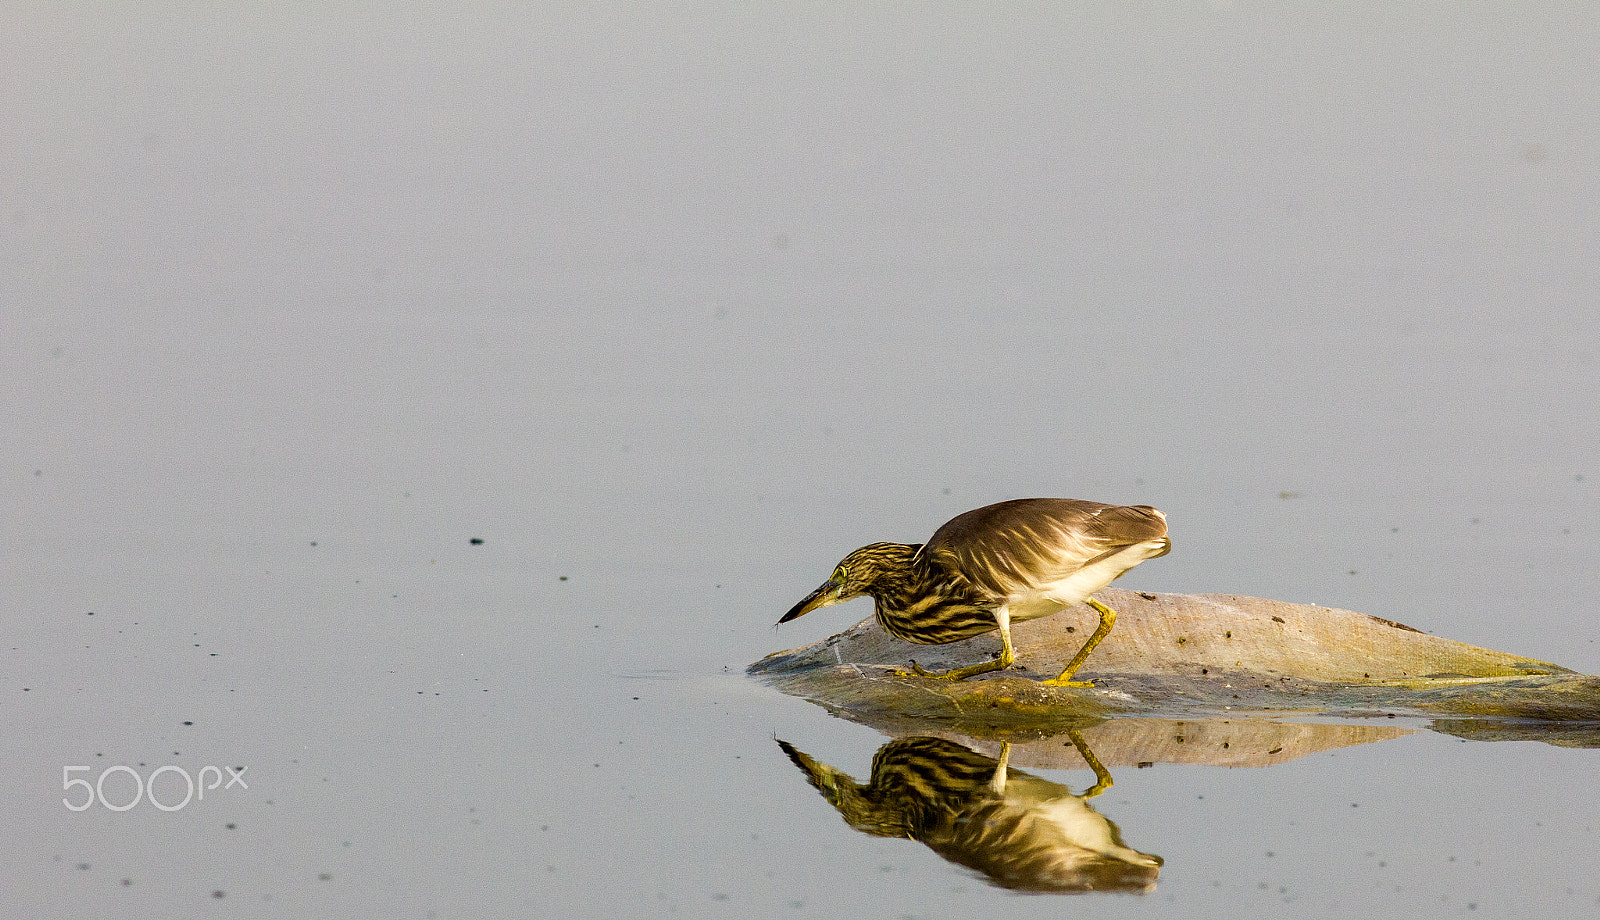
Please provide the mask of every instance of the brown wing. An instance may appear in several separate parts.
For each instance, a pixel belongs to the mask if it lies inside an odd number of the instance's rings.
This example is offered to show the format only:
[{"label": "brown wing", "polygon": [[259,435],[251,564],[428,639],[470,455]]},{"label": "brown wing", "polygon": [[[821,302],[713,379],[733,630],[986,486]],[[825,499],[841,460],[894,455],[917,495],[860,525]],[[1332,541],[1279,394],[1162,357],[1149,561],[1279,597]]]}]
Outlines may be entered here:
[{"label": "brown wing", "polygon": [[1165,518],[1151,506],[1115,506],[1080,500],[1039,498],[1003,502],[960,514],[938,529],[922,550],[932,562],[997,595],[1008,596],[1063,578],[1105,556],[1166,535]]}]

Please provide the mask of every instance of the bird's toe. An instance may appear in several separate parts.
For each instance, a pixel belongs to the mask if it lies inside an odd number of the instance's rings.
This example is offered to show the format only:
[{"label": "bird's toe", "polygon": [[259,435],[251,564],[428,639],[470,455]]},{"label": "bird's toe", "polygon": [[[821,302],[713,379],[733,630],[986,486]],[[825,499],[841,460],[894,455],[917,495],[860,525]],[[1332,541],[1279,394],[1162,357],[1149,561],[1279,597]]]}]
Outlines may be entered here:
[{"label": "bird's toe", "polygon": [[1095,687],[1095,683],[1091,680],[1064,680],[1057,678],[1040,681],[1045,685],[1061,687],[1090,688]]}]

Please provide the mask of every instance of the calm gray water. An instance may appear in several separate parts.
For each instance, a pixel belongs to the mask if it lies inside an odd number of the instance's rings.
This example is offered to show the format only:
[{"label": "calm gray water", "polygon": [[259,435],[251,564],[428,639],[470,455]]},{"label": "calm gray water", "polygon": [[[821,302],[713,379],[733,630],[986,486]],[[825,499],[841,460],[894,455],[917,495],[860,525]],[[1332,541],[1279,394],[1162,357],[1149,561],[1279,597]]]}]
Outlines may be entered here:
[{"label": "calm gray water", "polygon": [[[0,34],[0,756],[0,916],[329,917],[1591,917],[1600,911],[1600,753],[1533,742],[1467,742],[1402,719],[1394,736],[1258,768],[1106,762],[1116,784],[1088,804],[1164,867],[1144,895],[1013,895],[915,842],[854,832],[811,786],[774,739],[865,781],[885,736],[747,679],[742,668],[769,651],[813,642],[868,614],[866,601],[772,627],[850,548],[874,540],[921,541],[953,513],[1005,498],[1047,494],[1160,506],[1176,546],[1120,583],[1137,590],[1238,593],[1361,610],[1453,638],[1600,673],[1600,459],[1600,97],[1595,91],[1600,8],[1585,4],[1217,4],[888,8],[707,6],[290,10],[8,6]],[[1093,772],[1014,764],[1081,796]],[[186,781],[239,777],[183,804]]]}]

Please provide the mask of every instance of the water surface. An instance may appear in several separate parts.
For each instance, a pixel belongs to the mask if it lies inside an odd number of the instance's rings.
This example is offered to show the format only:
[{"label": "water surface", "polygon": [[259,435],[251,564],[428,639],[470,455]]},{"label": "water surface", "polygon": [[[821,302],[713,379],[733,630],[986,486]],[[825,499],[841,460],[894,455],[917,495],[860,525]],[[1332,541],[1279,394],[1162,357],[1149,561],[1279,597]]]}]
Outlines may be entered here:
[{"label": "water surface", "polygon": [[[1130,847],[1163,860],[1154,888],[1140,895],[1015,895],[915,842],[853,831],[776,740],[864,781],[887,737],[745,678],[742,668],[771,650],[807,644],[866,615],[864,603],[771,625],[851,548],[874,540],[920,541],[956,512],[1013,496],[1152,503],[1168,513],[1175,546],[1122,583],[1149,591],[1238,593],[1370,612],[1451,638],[1600,672],[1591,550],[1600,520],[1600,103],[1593,92],[1593,8],[1565,5],[1035,5],[1006,10],[518,7],[320,12],[16,8],[0,38],[0,771],[6,916],[1590,916],[1600,907],[1594,751],[1523,741],[1471,742],[1404,720],[1376,722],[1413,730],[1257,767],[1105,758],[1114,785],[1086,802]],[[247,786],[172,809],[68,809],[84,778],[124,765],[140,779],[246,766]],[[1016,768],[1082,796],[1097,775],[1079,763]],[[133,791],[127,771],[104,786],[115,804]]]}]

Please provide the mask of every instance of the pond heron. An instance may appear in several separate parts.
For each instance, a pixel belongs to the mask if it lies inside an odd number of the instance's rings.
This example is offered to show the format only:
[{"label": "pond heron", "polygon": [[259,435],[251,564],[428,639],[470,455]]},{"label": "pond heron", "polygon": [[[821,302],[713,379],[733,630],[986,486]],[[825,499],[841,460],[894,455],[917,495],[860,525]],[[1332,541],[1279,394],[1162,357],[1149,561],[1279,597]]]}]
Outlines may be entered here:
[{"label": "pond heron", "polygon": [[999,659],[936,673],[911,664],[917,676],[953,680],[1010,667],[1017,660],[1010,632],[1010,623],[1043,617],[1085,601],[1099,613],[1099,625],[1058,677],[1043,682],[1055,686],[1092,687],[1094,683],[1071,678],[1115,624],[1114,610],[1090,596],[1141,562],[1166,554],[1170,549],[1164,513],[1149,505],[1121,506],[1069,499],[1037,498],[1001,502],[958,515],[939,528],[925,544],[873,543],[853,551],[839,563],[829,579],[780,618],[782,624],[817,609],[864,595],[874,597],[877,622],[892,636],[918,644],[945,644],[999,629],[1002,645]]}]

